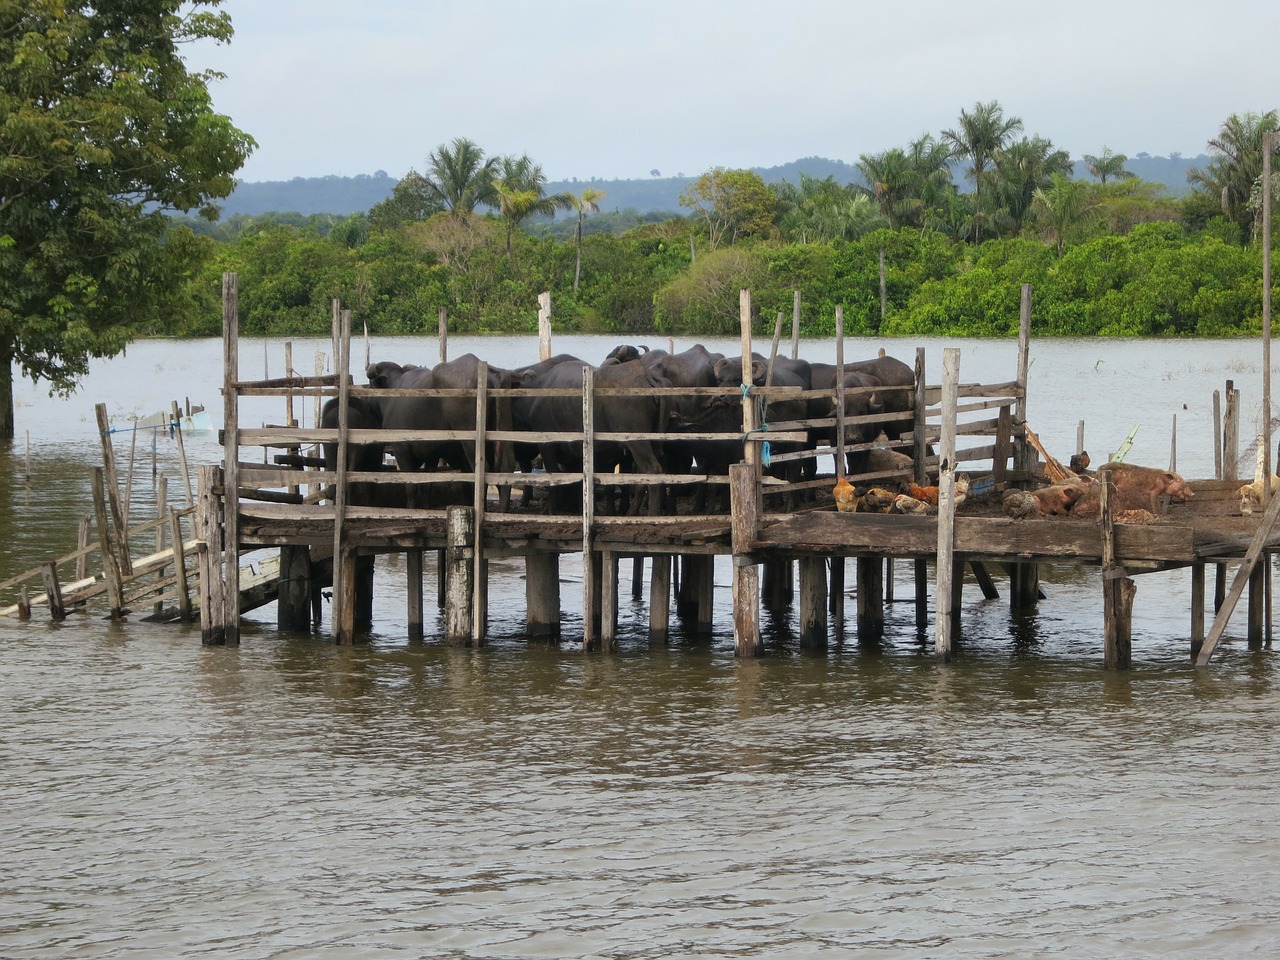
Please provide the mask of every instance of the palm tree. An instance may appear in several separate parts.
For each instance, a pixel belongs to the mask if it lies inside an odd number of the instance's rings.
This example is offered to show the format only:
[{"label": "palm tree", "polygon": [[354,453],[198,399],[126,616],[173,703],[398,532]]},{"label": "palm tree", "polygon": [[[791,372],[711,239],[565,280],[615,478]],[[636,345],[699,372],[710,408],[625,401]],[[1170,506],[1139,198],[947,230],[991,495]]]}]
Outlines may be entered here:
[{"label": "palm tree", "polygon": [[1277,129],[1278,115],[1276,109],[1260,115],[1250,112],[1242,115],[1232,114],[1223,124],[1217,137],[1207,142],[1212,157],[1206,169],[1192,168],[1187,175],[1188,181],[1203,192],[1219,198],[1224,216],[1239,225],[1242,238],[1248,238],[1255,219],[1254,211],[1249,207],[1249,198],[1262,173],[1263,159],[1263,135]]},{"label": "palm tree", "polygon": [[1052,174],[1069,175],[1074,167],[1066,150],[1055,149],[1049,139],[1033,136],[1010,144],[994,155],[996,177],[992,190],[1002,203],[1003,211],[1007,214],[1013,235],[1020,233],[1024,222],[1030,211],[1035,191],[1049,185]]},{"label": "palm tree", "polygon": [[1070,179],[1066,173],[1056,172],[1051,175],[1048,186],[1034,191],[1032,206],[1037,220],[1046,236],[1055,241],[1057,252],[1061,256],[1067,239],[1083,228],[1093,216],[1094,209],[1090,202],[1091,191],[1089,183]]},{"label": "palm tree", "polygon": [[577,212],[577,224],[575,233],[576,253],[574,283],[574,293],[578,292],[580,280],[583,227],[584,214],[589,213],[599,213],[599,201],[605,196],[605,192],[588,187],[580,196],[571,196],[573,203],[573,207]]},{"label": "palm tree", "polygon": [[503,157],[498,160],[496,174],[491,181],[492,193],[486,203],[497,208],[501,217],[507,222],[506,239],[507,255],[511,257],[511,243],[514,229],[528,217],[535,214],[553,215],[557,210],[573,209],[576,199],[567,192],[546,197],[544,191],[547,179],[539,165],[534,163],[526,154],[520,157]]},{"label": "palm tree", "polygon": [[916,169],[907,153],[899,147],[875,154],[863,154],[856,165],[866,180],[871,194],[878,202],[882,216],[887,220],[891,229],[896,229],[906,222],[910,222],[919,211],[921,204],[919,197],[919,177]]},{"label": "palm tree", "polygon": [[494,195],[493,174],[498,158],[485,158],[483,150],[470,139],[456,138],[449,144],[442,144],[428,156],[427,173],[424,177],[427,194],[457,217],[472,214],[477,206],[492,204]]},{"label": "palm tree", "polygon": [[884,221],[868,192],[859,186],[838,184],[832,176],[820,179],[801,174],[799,187],[785,180],[773,185],[779,208],[779,226],[783,234],[804,243],[827,243],[836,239],[853,240],[865,233],[884,225]]},{"label": "palm tree", "polygon": [[1104,145],[1101,155],[1097,156],[1085,154],[1082,158],[1089,173],[1103,184],[1109,179],[1125,179],[1134,178],[1134,174],[1123,168],[1128,159],[1127,155],[1112,152]]},{"label": "palm tree", "polygon": [[[995,153],[1004,148],[1011,137],[1022,131],[1023,125],[1019,117],[1005,118],[999,102],[994,100],[988,103],[976,102],[972,113],[962,109],[959,120],[959,129],[942,131],[941,140],[954,148],[955,155],[968,158],[971,164],[967,177],[975,183],[975,212],[979,218],[983,213],[982,188],[987,168]],[[980,241],[980,219],[975,225],[978,229],[975,237]]]}]

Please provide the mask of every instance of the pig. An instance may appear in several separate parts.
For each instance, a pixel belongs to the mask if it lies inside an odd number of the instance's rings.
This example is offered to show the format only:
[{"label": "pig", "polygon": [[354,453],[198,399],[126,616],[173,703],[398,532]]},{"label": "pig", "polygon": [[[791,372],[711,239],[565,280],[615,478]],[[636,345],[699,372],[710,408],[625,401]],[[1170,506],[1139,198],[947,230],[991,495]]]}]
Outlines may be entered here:
[{"label": "pig", "polygon": [[1068,514],[1089,488],[1078,480],[1050,485],[1030,492],[1036,500],[1040,513],[1047,516]]},{"label": "pig", "polygon": [[1146,510],[1153,514],[1160,513],[1160,498],[1167,495],[1171,500],[1180,502],[1194,497],[1194,493],[1184,479],[1177,473],[1117,461],[1113,461],[1099,469],[1099,484],[1095,484],[1075,505],[1072,512],[1075,516],[1097,517],[1100,513],[1100,482],[1109,476],[1113,486],[1112,497],[1112,510],[1118,512],[1128,510]]}]

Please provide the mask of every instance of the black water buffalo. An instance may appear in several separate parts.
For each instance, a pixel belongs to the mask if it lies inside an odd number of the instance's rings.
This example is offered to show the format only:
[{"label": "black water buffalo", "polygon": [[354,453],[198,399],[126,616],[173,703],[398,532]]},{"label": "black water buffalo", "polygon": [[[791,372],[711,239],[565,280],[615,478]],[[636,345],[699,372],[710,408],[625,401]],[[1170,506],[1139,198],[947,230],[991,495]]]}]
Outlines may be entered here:
[{"label": "black water buffalo", "polygon": [[[844,373],[845,403],[844,416],[849,419],[878,415],[884,412],[877,390],[882,385],[878,379],[862,372],[846,369]],[[883,426],[879,421],[846,423],[845,446],[866,444],[874,440]],[[837,369],[835,364],[812,363],[812,389],[835,390]],[[835,399],[824,396],[811,399],[808,404],[808,414],[811,419],[824,419],[832,417],[837,409]],[[869,450],[846,452],[846,471],[850,474],[866,473]],[[810,445],[825,443],[832,446],[836,445],[837,433],[835,426],[809,428]]]},{"label": "black water buffalo", "polygon": [[885,388],[876,392],[885,417],[882,427],[889,440],[897,440],[914,430],[913,415],[915,407],[915,380],[914,369],[898,359],[885,355],[882,350],[877,358],[844,364],[847,371],[857,372],[874,377]]},{"label": "black water buffalo", "polygon": [[[581,396],[543,396],[539,390],[582,390],[584,362],[576,359],[552,364],[535,377],[526,377],[522,384],[532,388],[529,396],[517,403],[519,424],[534,433],[577,432],[583,429]],[[598,397],[593,407],[594,430],[601,433],[659,433],[659,405],[657,397]],[[662,473],[663,466],[657,446],[650,440],[598,441],[594,446],[593,467],[598,474],[619,467],[645,473]],[[622,388],[666,387],[671,383],[636,359],[628,362],[605,364],[595,370],[596,386]],[[583,467],[580,444],[544,440],[538,445],[547,472],[579,472]],[[564,503],[563,494],[556,502]]]},{"label": "black water buffalo", "polygon": [[[384,447],[383,443],[359,444],[348,443],[346,469],[352,472],[376,472],[383,469]],[[382,411],[378,401],[360,397],[350,397],[348,401],[348,428],[353,430],[380,429],[382,425]],[[352,505],[397,505],[396,498],[387,499],[379,489],[385,485],[374,483],[359,482],[350,484],[348,491],[348,503]],[[322,407],[320,426],[326,429],[336,429],[339,425],[339,402],[337,398],[329,398]],[[336,471],[338,460],[338,445],[335,441],[322,444],[325,469],[330,472]],[[331,486],[328,496],[332,500],[335,495]]]}]

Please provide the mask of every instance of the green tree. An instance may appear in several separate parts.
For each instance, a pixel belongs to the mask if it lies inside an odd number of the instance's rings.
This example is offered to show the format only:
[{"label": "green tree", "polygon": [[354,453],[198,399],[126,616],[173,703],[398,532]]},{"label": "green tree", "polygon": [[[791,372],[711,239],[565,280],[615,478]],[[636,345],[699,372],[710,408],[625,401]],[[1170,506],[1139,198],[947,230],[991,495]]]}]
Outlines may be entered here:
[{"label": "green tree", "polygon": [[1054,148],[1048,139],[1034,136],[1011,143],[994,155],[995,173],[993,194],[1001,206],[1001,219],[1007,217],[1007,226],[1014,235],[1020,233],[1024,222],[1030,212],[1035,192],[1049,185],[1051,177],[1055,174],[1070,175],[1073,165],[1066,151]]},{"label": "green tree", "polygon": [[200,210],[213,217],[211,201],[228,195],[254,141],[213,110],[206,84],[218,74],[188,71],[179,46],[201,39],[228,42],[233,34],[229,15],[212,11],[218,0],[0,0],[0,303],[0,439],[14,436],[12,367],[62,393],[71,391],[91,358],[117,354],[135,334],[178,306],[184,281],[197,271],[199,245],[175,241],[165,212]]},{"label": "green tree", "polygon": [[585,213],[598,213],[600,209],[599,200],[605,196],[605,192],[588,187],[580,196],[571,196],[573,207],[577,214],[577,224],[575,232],[575,245],[576,251],[573,289],[575,294],[579,291],[581,272],[583,224]]},{"label": "green tree", "polygon": [[767,235],[775,226],[776,197],[760,176],[751,171],[716,168],[705,173],[689,185],[679,198],[680,204],[693,210],[707,227],[709,250],[715,250],[723,241],[730,244],[742,239]]},{"label": "green tree", "polygon": [[1010,139],[1024,128],[1021,119],[1017,117],[1006,118],[997,100],[986,103],[976,102],[973,111],[961,111],[958,128],[942,131],[941,140],[953,148],[955,155],[969,159],[971,165],[967,176],[975,185],[975,238],[980,240],[982,219],[986,213],[983,203],[983,189],[988,167],[997,152],[1004,148]]},{"label": "green tree", "polygon": [[424,176],[426,195],[439,205],[439,209],[446,209],[456,216],[469,216],[479,205],[494,205],[494,173],[499,158],[485,158],[483,150],[474,142],[465,138],[455,138],[451,143],[439,145],[428,157],[427,172]]},{"label": "green tree", "polygon": [[921,205],[919,194],[920,180],[917,170],[908,154],[900,148],[894,148],[875,154],[862,154],[856,166],[868,183],[872,196],[876,199],[881,214],[893,230],[917,218]]},{"label": "green tree", "polygon": [[369,213],[370,225],[376,229],[387,230],[399,228],[407,223],[425,220],[445,208],[438,191],[433,190],[426,178],[411,168],[396,184],[390,197],[373,206]]},{"label": "green tree", "polygon": [[853,239],[884,225],[884,220],[872,199],[863,188],[853,185],[839,185],[831,175],[821,180],[801,173],[799,186],[784,180],[772,186],[778,202],[778,225],[784,238],[804,243],[825,243],[838,239]]},{"label": "green tree", "polygon": [[1239,226],[1242,239],[1251,238],[1256,213],[1249,207],[1249,198],[1262,173],[1263,135],[1278,128],[1278,112],[1274,109],[1262,114],[1249,113],[1230,115],[1222,126],[1218,136],[1207,142],[1211,158],[1206,168],[1191,168],[1186,177],[1196,190],[1220,201],[1223,216]]},{"label": "green tree", "polygon": [[556,211],[571,209],[575,200],[570,194],[562,193],[550,196],[544,195],[547,179],[539,165],[534,163],[526,154],[520,157],[503,157],[498,160],[492,186],[493,194],[488,202],[496,207],[500,215],[506,222],[506,251],[509,258],[512,252],[511,242],[514,229],[529,217],[536,214],[553,215]]},{"label": "green tree", "polygon": [[1054,242],[1060,257],[1067,240],[1083,229],[1093,215],[1090,186],[1084,181],[1071,180],[1065,173],[1056,172],[1051,175],[1049,185],[1044,188],[1037,188],[1033,196],[1033,207],[1037,221],[1047,238]]},{"label": "green tree", "polygon": [[1099,156],[1084,154],[1082,158],[1089,173],[1103,184],[1107,183],[1108,179],[1117,180],[1129,179],[1136,176],[1129,171],[1124,166],[1128,159],[1126,155],[1112,152],[1109,148],[1104,145],[1102,152]]}]

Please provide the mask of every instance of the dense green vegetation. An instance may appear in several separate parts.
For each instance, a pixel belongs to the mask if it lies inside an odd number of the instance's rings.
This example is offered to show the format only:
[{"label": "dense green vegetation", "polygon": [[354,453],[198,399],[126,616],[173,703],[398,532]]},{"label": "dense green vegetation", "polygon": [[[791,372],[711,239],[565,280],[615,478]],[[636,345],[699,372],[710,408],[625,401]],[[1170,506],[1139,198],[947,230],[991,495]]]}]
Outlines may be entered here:
[{"label": "dense green vegetation", "polygon": [[[832,333],[836,306],[843,306],[846,330],[852,334],[998,336],[1016,333],[1021,284],[1034,284],[1034,328],[1039,335],[1228,336],[1256,333],[1261,323],[1260,176],[1263,133],[1278,126],[1275,112],[1230,117],[1210,146],[1212,162],[1192,173],[1194,191],[1178,200],[1126,170],[1127,158],[1106,149],[1084,158],[1090,180],[1071,179],[1072,162],[1046,138],[1020,136],[1023,125],[993,102],[964,111],[956,129],[860,159],[858,169],[870,187],[837,183],[834,177],[768,185],[753,171],[710,170],[689,185],[679,199],[691,214],[650,222],[637,215],[600,214],[601,189],[547,195],[540,169],[528,158],[488,158],[476,144],[458,139],[431,152],[425,174],[409,171],[385,202],[352,217],[236,217],[220,237],[202,236],[211,254],[202,275],[190,285],[187,308],[155,330],[208,335],[218,332],[220,274],[239,272],[243,331],[250,334],[325,333],[336,297],[375,333],[400,334],[434,331],[440,307],[447,310],[451,329],[462,332],[520,332],[536,328],[536,295],[550,289],[557,329],[598,332],[733,335],[738,329],[738,290],[750,287],[762,332],[801,293],[806,334]],[[530,214],[555,208],[572,210],[571,219],[529,224]],[[970,190],[960,191],[951,177],[958,157],[966,159]]]}]

